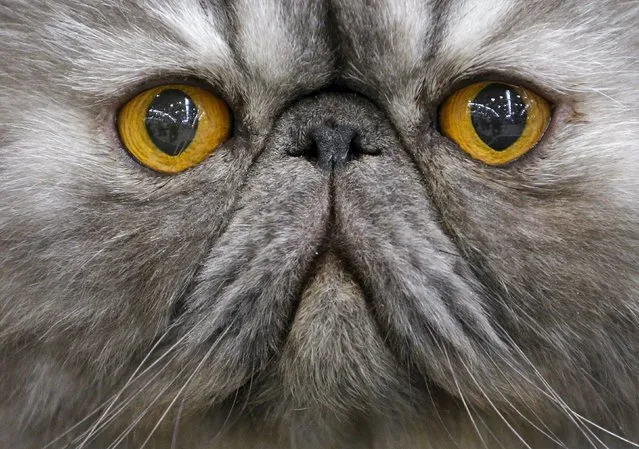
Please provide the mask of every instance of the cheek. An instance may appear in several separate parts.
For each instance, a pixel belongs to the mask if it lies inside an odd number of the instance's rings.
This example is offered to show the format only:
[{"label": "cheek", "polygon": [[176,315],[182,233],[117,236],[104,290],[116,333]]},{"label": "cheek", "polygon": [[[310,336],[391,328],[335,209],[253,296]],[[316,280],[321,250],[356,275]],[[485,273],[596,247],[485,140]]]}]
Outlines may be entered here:
[{"label": "cheek", "polygon": [[[44,120],[27,114],[31,121],[24,125],[30,132],[15,131],[9,144],[4,143],[0,156],[1,171],[0,191],[7,202],[0,203],[0,251],[3,255],[0,307],[8,323],[7,334],[48,330],[43,338],[60,341],[71,334],[91,335],[90,342],[74,350],[91,360],[104,351],[104,342],[122,340],[117,334],[137,336],[117,347],[135,351],[136,341],[153,338],[155,332],[167,323],[172,307],[202,259],[211,239],[219,235],[230,215],[233,203],[251,162],[245,142],[236,139],[195,169],[171,178],[157,175],[136,164],[106,136],[84,128]],[[18,308],[3,299],[13,297],[30,298]],[[76,123],[82,118],[68,116],[65,123]]]},{"label": "cheek", "polygon": [[[492,301],[492,306],[510,321],[505,325],[544,327],[551,335],[589,334],[588,325],[597,325],[630,306],[637,287],[637,268],[633,260],[636,250],[632,246],[639,221],[634,213],[609,200],[606,191],[594,189],[588,182],[565,182],[534,188],[522,180],[511,177],[507,179],[496,172],[491,180],[455,173],[455,182],[447,183],[448,193],[456,199],[439,205],[447,227],[469,259],[474,270],[491,293],[501,299]],[[580,320],[572,319],[579,314]]]}]

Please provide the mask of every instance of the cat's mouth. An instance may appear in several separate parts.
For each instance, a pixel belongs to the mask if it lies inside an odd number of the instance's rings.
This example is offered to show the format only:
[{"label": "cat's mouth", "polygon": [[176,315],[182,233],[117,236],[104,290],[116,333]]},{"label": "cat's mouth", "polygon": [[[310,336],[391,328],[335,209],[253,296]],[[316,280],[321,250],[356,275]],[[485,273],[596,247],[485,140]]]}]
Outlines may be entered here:
[{"label": "cat's mouth", "polygon": [[[208,359],[203,373],[217,397],[227,397],[247,384],[274,377],[280,395],[297,398],[301,405],[317,398],[361,402],[366,397],[389,393],[387,389],[433,382],[453,393],[460,387],[449,375],[453,365],[462,357],[469,364],[480,364],[487,344],[500,343],[482,308],[482,301],[466,272],[465,262],[431,217],[428,203],[417,195],[419,183],[405,183],[392,192],[380,192],[375,182],[376,177],[393,175],[385,172],[393,164],[360,164],[329,177],[318,177],[314,192],[298,192],[294,204],[288,204],[288,225],[264,238],[246,229],[249,211],[240,211],[213,248],[178,320],[179,337],[184,345],[183,363]],[[363,204],[353,193],[353,184],[371,195],[370,204]],[[407,203],[404,211],[388,206],[398,201]],[[272,219],[267,213],[261,220]]]}]

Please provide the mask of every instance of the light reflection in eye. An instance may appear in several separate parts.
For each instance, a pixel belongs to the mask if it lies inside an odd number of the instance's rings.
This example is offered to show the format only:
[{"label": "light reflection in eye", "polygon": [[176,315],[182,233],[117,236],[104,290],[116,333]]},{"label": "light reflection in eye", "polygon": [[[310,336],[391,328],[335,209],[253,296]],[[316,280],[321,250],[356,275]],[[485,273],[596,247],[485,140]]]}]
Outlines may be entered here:
[{"label": "light reflection in eye", "polygon": [[185,150],[192,141],[197,131],[198,111],[190,97],[182,91],[170,89],[157,94],[149,107],[146,118],[146,124],[150,137],[157,146],[168,155],[176,156]]},{"label": "light reflection in eye", "polygon": [[515,142],[522,133],[526,125],[527,105],[521,100],[521,96],[509,86],[500,84],[493,84],[480,91],[470,104],[472,123],[479,137],[490,147],[496,151],[503,151]]},{"label": "light reflection in eye", "polygon": [[232,118],[228,105],[219,97],[203,89],[188,85],[174,85],[160,86],[141,92],[130,100],[118,113],[118,131],[123,145],[133,158],[145,166],[160,173],[175,174],[197,165],[209,156],[230,137]]},{"label": "light reflection in eye", "polygon": [[542,136],[550,120],[551,107],[546,100],[526,88],[495,82],[478,82],[457,91],[446,100],[440,111],[441,129],[443,134],[453,140],[470,156],[489,165],[505,165],[521,156],[533,148]]}]

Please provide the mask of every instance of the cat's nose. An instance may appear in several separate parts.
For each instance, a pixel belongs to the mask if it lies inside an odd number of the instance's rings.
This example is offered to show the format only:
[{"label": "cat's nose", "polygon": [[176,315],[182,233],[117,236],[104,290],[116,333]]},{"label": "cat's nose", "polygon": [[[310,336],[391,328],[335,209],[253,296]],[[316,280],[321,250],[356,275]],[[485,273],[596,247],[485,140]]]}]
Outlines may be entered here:
[{"label": "cat's nose", "polygon": [[[365,156],[379,155],[389,148],[393,134],[386,122],[381,111],[365,98],[355,94],[329,92],[306,98],[293,106],[282,117],[274,133],[285,138],[280,141],[286,145],[285,151],[290,156],[304,158],[323,171],[335,170]],[[285,136],[290,136],[288,140]]]},{"label": "cat's nose", "polygon": [[309,142],[295,155],[304,157],[324,170],[331,170],[347,163],[365,154],[372,155],[379,154],[379,150],[374,148],[365,148],[362,144],[361,138],[356,128],[347,124],[323,123],[311,127],[308,131]]},{"label": "cat's nose", "polygon": [[355,128],[345,124],[320,124],[313,127],[309,130],[310,144],[306,149],[304,156],[311,161],[316,163],[318,167],[324,170],[330,170],[338,166],[343,165],[352,160],[358,158],[360,155],[368,153],[361,147],[361,140]]}]

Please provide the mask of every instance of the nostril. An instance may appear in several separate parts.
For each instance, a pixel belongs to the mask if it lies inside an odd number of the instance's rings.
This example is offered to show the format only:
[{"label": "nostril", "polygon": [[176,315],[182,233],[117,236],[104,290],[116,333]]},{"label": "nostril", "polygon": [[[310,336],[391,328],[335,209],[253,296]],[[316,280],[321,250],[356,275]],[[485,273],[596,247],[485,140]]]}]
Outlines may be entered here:
[{"label": "nostril", "polygon": [[329,170],[365,155],[380,155],[380,147],[365,137],[357,127],[339,122],[331,118],[318,124],[310,124],[292,131],[292,145],[286,150],[288,155],[296,157],[302,157],[322,169]]},{"label": "nostril", "polygon": [[360,135],[356,132],[351,140],[349,152],[353,158],[355,158],[364,153],[362,150],[362,144]]},{"label": "nostril", "polygon": [[379,147],[368,142],[365,142],[361,135],[356,131],[355,134],[351,141],[350,146],[350,152],[354,158],[358,158],[362,155],[378,155],[382,153]]},{"label": "nostril", "polygon": [[316,141],[308,130],[304,129],[297,130],[292,134],[291,145],[286,149],[286,153],[290,156],[295,157],[303,157],[313,163],[317,162],[319,155],[319,149]]},{"label": "nostril", "polygon": [[308,148],[305,154],[306,159],[313,163],[314,164],[316,164],[319,158],[319,152],[318,147],[315,141],[316,140],[311,140],[308,144]]},{"label": "nostril", "polygon": [[354,155],[352,151],[352,142],[356,135],[356,131],[350,126],[329,123],[316,126],[311,129],[309,135],[314,142],[317,150],[317,165],[323,169],[329,170],[339,165],[342,165],[353,159]]}]

